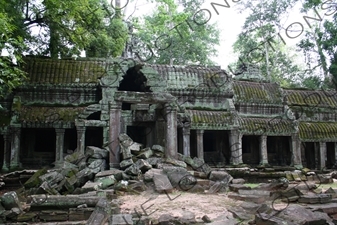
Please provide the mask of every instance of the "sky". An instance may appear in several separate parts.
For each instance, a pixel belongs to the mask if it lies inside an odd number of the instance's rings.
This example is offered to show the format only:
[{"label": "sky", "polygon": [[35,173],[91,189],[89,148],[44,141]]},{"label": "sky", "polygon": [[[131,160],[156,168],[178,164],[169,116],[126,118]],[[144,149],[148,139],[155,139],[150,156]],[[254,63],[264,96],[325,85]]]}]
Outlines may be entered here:
[{"label": "sky", "polygon": [[[205,0],[205,3],[199,8],[204,9],[208,9],[211,13],[211,18],[208,23],[212,24],[216,23],[220,31],[220,44],[218,47],[218,56],[212,58],[215,62],[223,68],[227,67],[229,63],[232,63],[236,61],[238,56],[233,52],[232,47],[238,36],[241,30],[246,18],[248,15],[247,11],[240,13],[237,8],[237,4],[229,0],[227,1],[230,6],[229,8],[218,6],[217,5],[218,15],[215,11],[211,4],[212,3],[225,4],[223,0]],[[140,16],[151,13],[154,7],[154,4],[146,2],[143,0],[138,0],[131,1],[125,0],[121,0],[121,6],[128,4],[124,12],[127,18],[131,13],[134,16]],[[301,19],[303,15],[300,14],[298,9],[295,9],[288,13],[288,18],[283,22],[286,24],[290,24]],[[287,44],[290,47],[294,47],[295,45],[301,39],[293,40],[287,40]],[[135,4],[137,5],[135,8]]]}]

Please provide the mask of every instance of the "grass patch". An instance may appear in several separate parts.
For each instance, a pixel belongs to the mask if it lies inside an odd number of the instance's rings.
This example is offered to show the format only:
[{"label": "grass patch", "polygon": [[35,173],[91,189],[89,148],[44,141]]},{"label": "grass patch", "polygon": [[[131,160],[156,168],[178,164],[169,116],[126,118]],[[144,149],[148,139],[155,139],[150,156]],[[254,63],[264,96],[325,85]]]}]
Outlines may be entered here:
[{"label": "grass patch", "polygon": [[254,183],[245,183],[244,185],[248,187],[254,188],[258,186],[260,184]]}]

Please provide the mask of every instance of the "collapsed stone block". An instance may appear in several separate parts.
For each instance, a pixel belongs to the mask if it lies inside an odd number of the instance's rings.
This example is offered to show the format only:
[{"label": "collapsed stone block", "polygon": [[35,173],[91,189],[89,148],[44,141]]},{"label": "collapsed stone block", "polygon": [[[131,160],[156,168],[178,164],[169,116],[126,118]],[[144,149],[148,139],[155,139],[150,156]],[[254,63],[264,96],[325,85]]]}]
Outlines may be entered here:
[{"label": "collapsed stone block", "polygon": [[142,159],[140,159],[135,163],[137,164],[135,164],[138,169],[143,173],[144,173],[152,168],[152,166],[146,161]]},{"label": "collapsed stone block", "polygon": [[159,145],[153,145],[152,148],[152,150],[163,153],[165,153],[165,148],[163,146]]},{"label": "collapsed stone block", "polygon": [[161,175],[161,174],[163,175],[164,173],[162,169],[155,169],[153,168],[149,170],[144,174],[144,180],[150,182],[148,181],[153,181],[154,174],[155,175]]},{"label": "collapsed stone block", "polygon": [[146,159],[150,158],[153,154],[153,151],[148,147],[149,148],[142,149],[140,153],[137,157],[138,158],[142,159]]},{"label": "collapsed stone block", "polygon": [[99,159],[108,159],[109,155],[109,151],[105,149],[103,149],[93,146],[87,146],[85,151],[85,155],[89,158],[90,156],[90,158]]},{"label": "collapsed stone block", "polygon": [[96,182],[100,183],[99,188],[104,189],[105,189],[115,184],[116,182],[117,184],[117,181],[113,175],[109,175],[111,176],[103,177],[102,177],[96,180]]},{"label": "collapsed stone block", "polygon": [[187,167],[187,164],[185,162],[170,158],[167,158],[163,161],[166,163],[167,163],[177,166],[185,168]]},{"label": "collapsed stone block", "polygon": [[159,192],[167,191],[168,192],[172,191],[173,188],[168,178],[165,174],[156,174],[153,176],[153,180],[155,185],[155,189]]},{"label": "collapsed stone block", "polygon": [[50,187],[54,188],[55,187],[56,187],[58,183],[64,179],[64,176],[60,173],[56,171],[52,171],[54,172],[50,172],[43,175],[39,177],[42,182],[48,182]]},{"label": "collapsed stone block", "polygon": [[134,224],[132,219],[132,215],[128,214],[116,214],[111,216],[109,225],[127,225]]},{"label": "collapsed stone block", "polygon": [[95,179],[96,179],[108,176],[109,178],[109,176],[113,175],[116,180],[118,180],[118,181],[123,179],[123,171],[118,169],[112,168],[113,169],[102,171],[100,172],[95,175]]},{"label": "collapsed stone block", "polygon": [[47,173],[47,169],[43,168],[44,169],[41,169],[36,172],[24,183],[24,187],[28,189],[31,188],[39,186],[42,182],[40,178],[39,177]]},{"label": "collapsed stone block", "polygon": [[162,161],[162,158],[155,157],[151,157],[145,160],[153,167],[157,166],[157,164],[162,163],[163,159]]},{"label": "collapsed stone block", "polygon": [[132,165],[134,163],[132,159],[130,158],[131,159],[127,159],[120,162],[120,168],[124,170],[125,169]]},{"label": "collapsed stone block", "polygon": [[14,191],[9,191],[11,192],[7,192],[0,197],[1,203],[4,207],[7,210],[11,210],[13,208],[18,208],[22,210],[22,208],[18,197],[16,192]]},{"label": "collapsed stone block", "polygon": [[88,167],[90,169],[91,169],[94,174],[96,174],[101,171],[104,171],[106,167],[106,160],[104,159],[97,159],[91,163]]},{"label": "collapsed stone block", "polygon": [[138,167],[136,167],[138,166],[134,164],[132,165],[125,170],[125,173],[132,176],[132,175],[135,176],[139,175],[140,171]]},{"label": "collapsed stone block", "polygon": [[210,180],[215,181],[220,181],[224,182],[225,185],[227,185],[232,181],[233,177],[231,175],[224,171],[211,171],[209,177]]},{"label": "collapsed stone block", "polygon": [[86,156],[82,153],[78,151],[75,151],[75,152],[69,155],[65,156],[64,160],[70,163],[74,164],[79,165],[80,162],[86,162]]}]

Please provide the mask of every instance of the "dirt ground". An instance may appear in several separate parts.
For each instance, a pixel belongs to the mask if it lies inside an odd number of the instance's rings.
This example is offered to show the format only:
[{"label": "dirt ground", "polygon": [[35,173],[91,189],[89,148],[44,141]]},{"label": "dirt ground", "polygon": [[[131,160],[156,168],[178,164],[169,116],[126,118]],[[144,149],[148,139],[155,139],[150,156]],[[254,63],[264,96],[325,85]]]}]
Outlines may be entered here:
[{"label": "dirt ground", "polygon": [[202,218],[205,214],[212,220],[220,216],[225,216],[229,218],[233,218],[232,214],[227,210],[233,206],[238,205],[242,202],[233,200],[227,197],[226,193],[220,194],[200,194],[176,191],[168,194],[161,194],[150,192],[144,192],[140,195],[126,195],[118,197],[121,202],[121,213],[135,213],[135,208],[139,214],[145,214],[141,207],[142,203],[144,209],[151,219],[158,219],[161,214],[169,214],[175,217],[181,217],[185,213],[191,212],[195,214],[195,217],[198,222],[202,222]]}]

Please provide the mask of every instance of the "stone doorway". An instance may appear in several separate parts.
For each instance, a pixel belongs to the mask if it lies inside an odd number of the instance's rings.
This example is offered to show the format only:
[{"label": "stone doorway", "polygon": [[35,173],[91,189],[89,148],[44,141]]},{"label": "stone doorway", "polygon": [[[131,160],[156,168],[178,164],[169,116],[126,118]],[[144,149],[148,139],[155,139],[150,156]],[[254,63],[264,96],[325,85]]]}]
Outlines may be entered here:
[{"label": "stone doorway", "polygon": [[259,136],[255,135],[244,135],[242,138],[242,156],[243,162],[244,164],[255,165],[259,165],[260,162],[259,151],[260,146],[259,141]]},{"label": "stone doorway", "polygon": [[52,166],[52,164],[55,160],[56,140],[56,134],[54,128],[22,128],[21,140],[20,157],[20,161],[24,167],[33,168],[41,168],[45,166]]},{"label": "stone doorway", "polygon": [[315,145],[319,144],[318,143],[312,142],[302,142],[302,146],[304,149],[306,163],[306,167],[310,169],[315,169],[317,168],[316,161],[316,154]]},{"label": "stone doorway", "polygon": [[292,156],[291,149],[291,137],[289,136],[268,136],[267,139],[267,145],[268,161],[270,165],[275,166],[289,166],[291,163],[291,154]]},{"label": "stone doorway", "polygon": [[335,147],[335,143],[333,142],[328,142],[326,143],[327,147],[327,151],[326,155],[327,157],[326,166],[329,170],[330,169],[334,168],[334,166],[336,162]]},{"label": "stone doorway", "polygon": [[85,146],[93,146],[100,147],[100,149],[103,145],[103,127],[88,127],[86,128],[85,141]]}]

